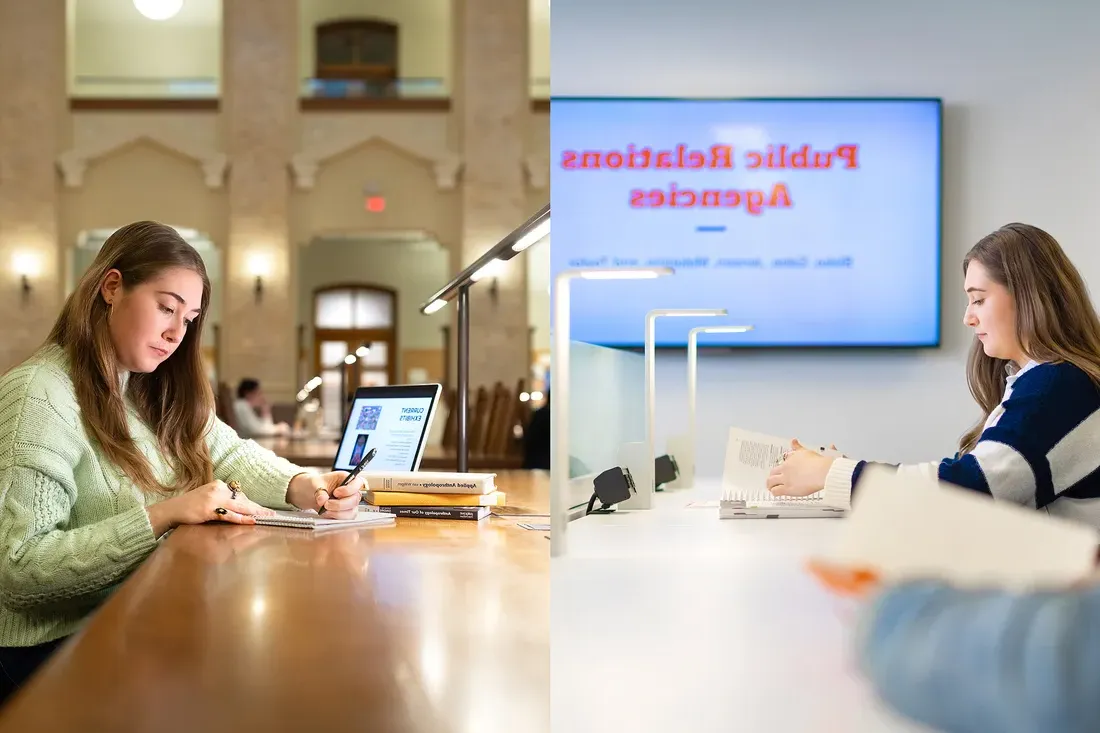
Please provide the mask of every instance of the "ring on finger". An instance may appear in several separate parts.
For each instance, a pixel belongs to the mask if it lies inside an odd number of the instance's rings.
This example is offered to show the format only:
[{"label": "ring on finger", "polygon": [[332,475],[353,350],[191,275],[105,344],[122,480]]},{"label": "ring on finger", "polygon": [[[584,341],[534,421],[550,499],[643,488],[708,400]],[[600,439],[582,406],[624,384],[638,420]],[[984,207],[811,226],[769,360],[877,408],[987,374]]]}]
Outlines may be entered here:
[{"label": "ring on finger", "polygon": [[236,500],[238,493],[240,489],[240,484],[235,480],[228,482],[228,487],[231,491],[231,499]]},{"label": "ring on finger", "polygon": [[214,509],[214,513],[219,516],[223,516],[228,514],[228,511],[224,508],[218,507]]}]

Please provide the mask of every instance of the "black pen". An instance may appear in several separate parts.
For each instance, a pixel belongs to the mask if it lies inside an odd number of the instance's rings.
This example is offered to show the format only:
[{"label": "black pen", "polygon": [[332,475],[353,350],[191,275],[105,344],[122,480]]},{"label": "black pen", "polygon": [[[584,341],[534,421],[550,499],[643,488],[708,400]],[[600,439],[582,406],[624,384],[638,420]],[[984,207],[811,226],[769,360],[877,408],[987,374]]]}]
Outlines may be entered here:
[{"label": "black pen", "polygon": [[[347,485],[359,475],[362,471],[371,461],[375,456],[377,452],[377,448],[371,448],[364,456],[339,486],[343,486]],[[326,510],[322,505],[318,510],[318,515],[324,514]],[[329,497],[333,498],[330,492]]]}]

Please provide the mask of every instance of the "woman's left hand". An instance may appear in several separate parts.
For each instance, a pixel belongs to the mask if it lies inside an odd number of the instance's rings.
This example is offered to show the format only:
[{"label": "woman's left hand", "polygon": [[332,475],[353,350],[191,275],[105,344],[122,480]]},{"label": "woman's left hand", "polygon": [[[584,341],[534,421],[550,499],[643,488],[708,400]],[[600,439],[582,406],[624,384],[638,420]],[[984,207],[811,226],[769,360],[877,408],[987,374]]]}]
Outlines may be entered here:
[{"label": "woman's left hand", "polygon": [[361,491],[366,489],[365,478],[360,474],[347,485],[340,486],[349,474],[344,471],[335,471],[321,474],[302,473],[292,479],[287,492],[288,502],[302,509],[316,509],[325,508],[325,517],[335,519],[352,519],[358,516],[358,508],[361,501]]},{"label": "woman's left hand", "polygon": [[771,469],[766,481],[767,488],[774,496],[806,496],[822,490],[829,470],[835,457],[824,456],[812,450],[806,449],[796,440],[792,440],[792,451],[787,454],[783,462]]}]

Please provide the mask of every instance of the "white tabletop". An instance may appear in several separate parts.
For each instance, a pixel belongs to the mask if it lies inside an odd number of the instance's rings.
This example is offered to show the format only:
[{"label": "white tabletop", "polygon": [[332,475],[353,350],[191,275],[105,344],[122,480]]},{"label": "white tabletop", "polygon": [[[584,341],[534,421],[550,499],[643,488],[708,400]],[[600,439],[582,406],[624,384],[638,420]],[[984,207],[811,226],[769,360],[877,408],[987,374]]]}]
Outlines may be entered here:
[{"label": "white tabletop", "polygon": [[637,733],[685,731],[700,733],[740,731],[861,733],[873,731],[926,731],[885,711],[855,670],[851,642],[851,609],[820,587],[802,568],[814,549],[828,542],[842,519],[719,520],[717,507],[685,508],[689,502],[716,499],[719,486],[702,482],[698,488],[658,492],[653,509],[584,517],[569,524],[567,555],[551,560],[551,691],[552,731],[575,733],[621,730]]}]

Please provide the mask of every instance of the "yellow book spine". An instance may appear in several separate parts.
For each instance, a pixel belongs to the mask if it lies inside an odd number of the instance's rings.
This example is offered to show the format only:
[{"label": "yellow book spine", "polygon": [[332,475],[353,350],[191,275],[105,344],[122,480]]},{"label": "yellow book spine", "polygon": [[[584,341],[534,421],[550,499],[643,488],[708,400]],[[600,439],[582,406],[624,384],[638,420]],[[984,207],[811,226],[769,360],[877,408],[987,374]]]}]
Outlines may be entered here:
[{"label": "yellow book spine", "polygon": [[366,503],[376,506],[455,506],[459,507],[472,506],[504,506],[506,496],[501,490],[482,495],[460,494],[430,494],[367,490],[366,495]]}]

